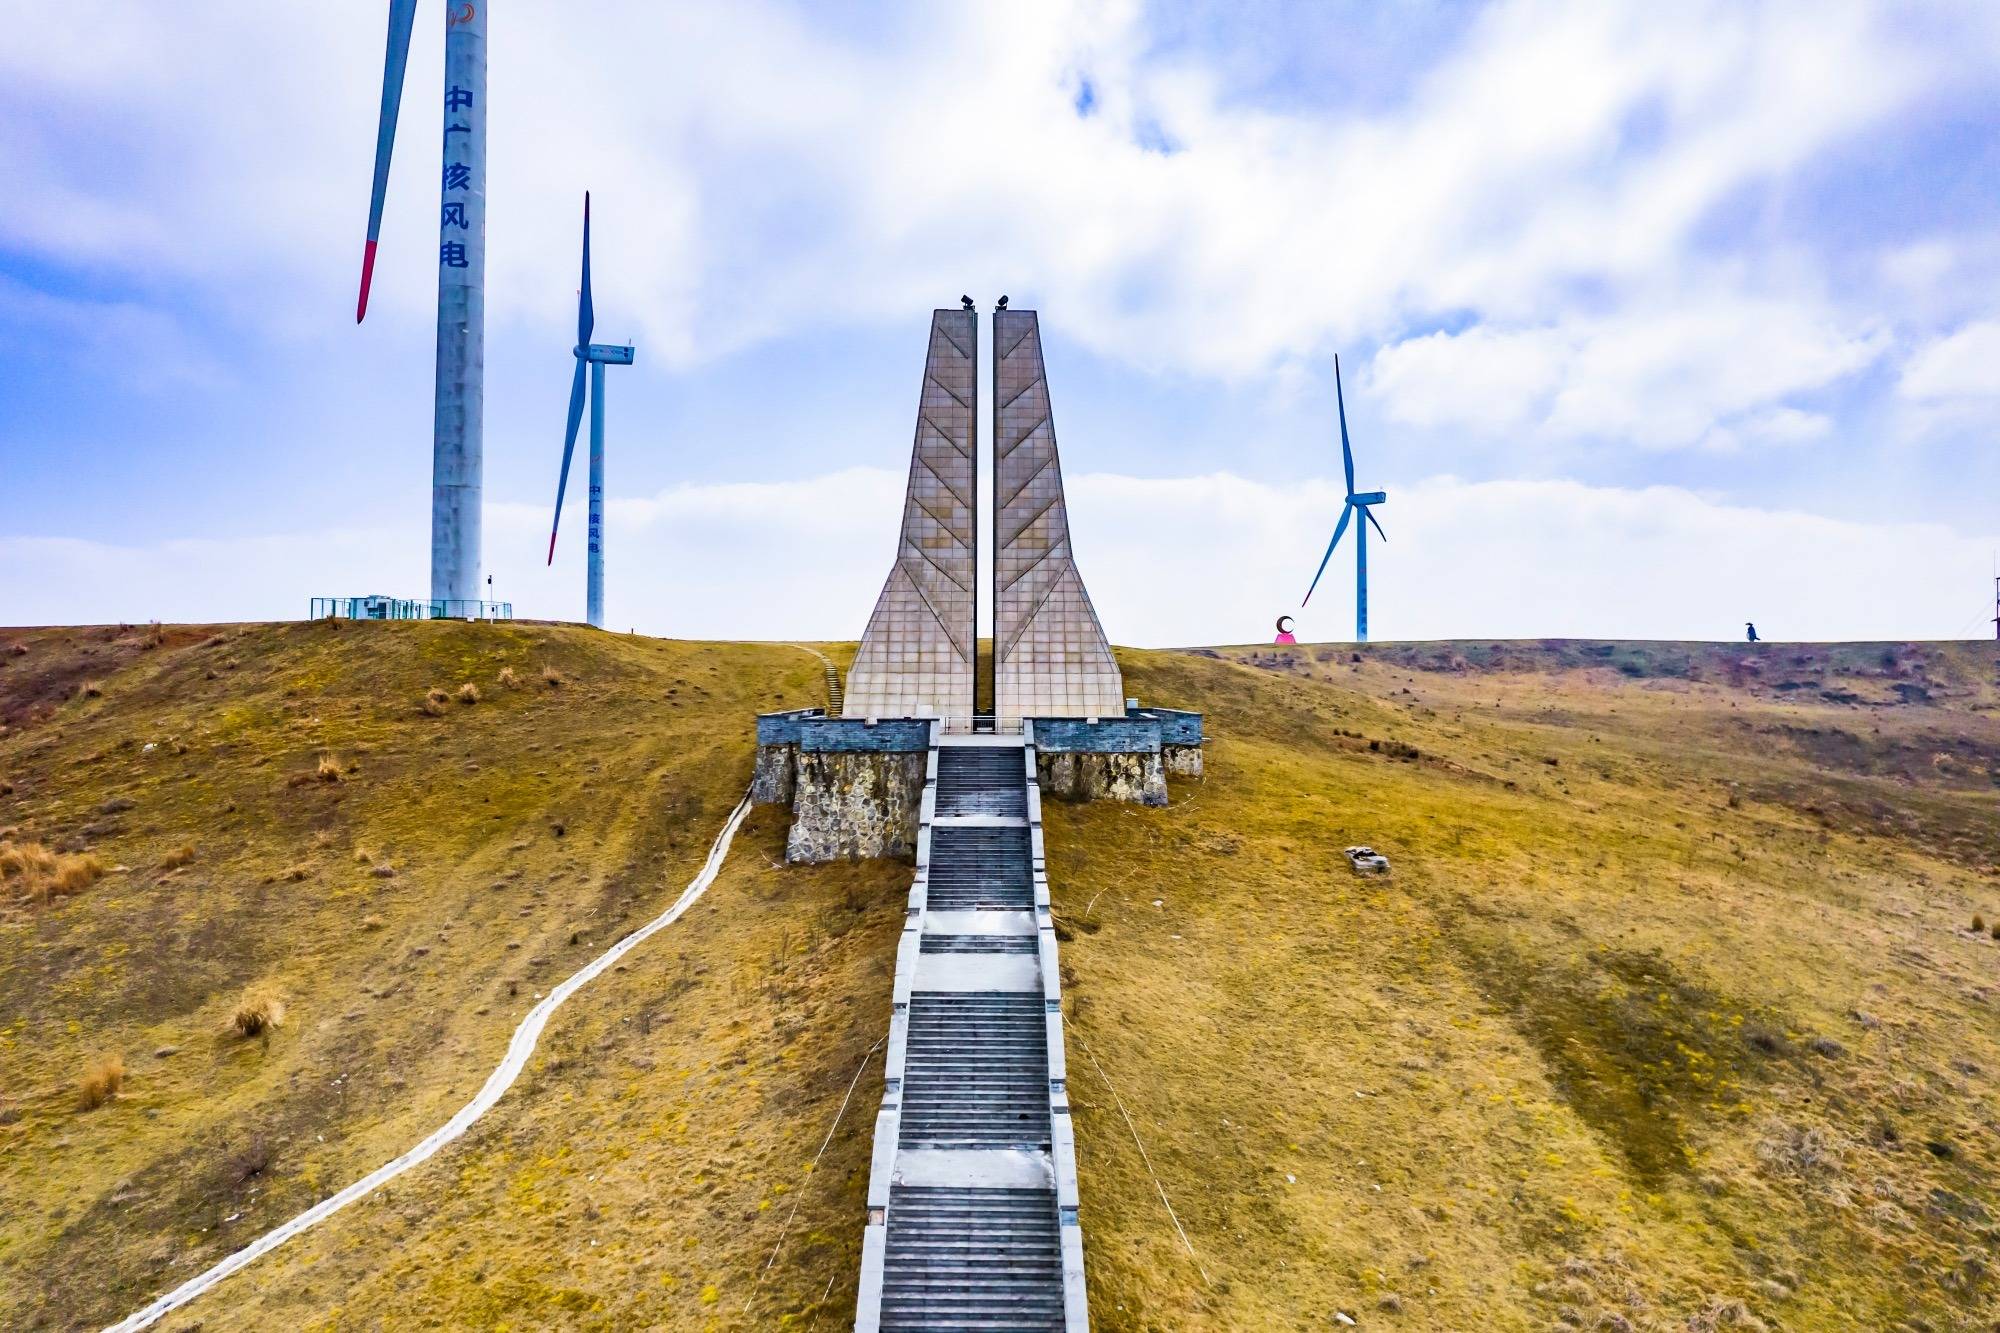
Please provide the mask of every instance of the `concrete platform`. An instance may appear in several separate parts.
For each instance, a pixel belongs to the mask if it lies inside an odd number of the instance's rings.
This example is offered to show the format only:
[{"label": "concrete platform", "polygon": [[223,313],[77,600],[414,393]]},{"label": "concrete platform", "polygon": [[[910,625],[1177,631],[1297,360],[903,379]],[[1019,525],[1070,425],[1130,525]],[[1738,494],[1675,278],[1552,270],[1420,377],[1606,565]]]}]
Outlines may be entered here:
[{"label": "concrete platform", "polygon": [[1033,1151],[992,1150],[906,1149],[897,1154],[893,1177],[896,1185],[925,1186],[973,1186],[1007,1188],[1055,1188],[1055,1172],[1049,1154]]},{"label": "concrete platform", "polygon": [[913,977],[912,990],[918,992],[1039,991],[1042,987],[1040,962],[1036,956],[946,954],[920,953]]}]

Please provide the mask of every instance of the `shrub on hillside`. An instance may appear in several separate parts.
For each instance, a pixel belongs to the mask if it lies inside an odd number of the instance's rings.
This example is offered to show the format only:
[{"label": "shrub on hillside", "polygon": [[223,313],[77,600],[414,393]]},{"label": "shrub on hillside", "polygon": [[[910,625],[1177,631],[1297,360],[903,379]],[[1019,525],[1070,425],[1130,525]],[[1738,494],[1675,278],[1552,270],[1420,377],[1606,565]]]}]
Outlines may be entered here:
[{"label": "shrub on hillside", "polygon": [[36,842],[0,842],[0,882],[8,885],[20,899],[41,903],[82,892],[103,876],[107,869],[95,853],[57,853]]},{"label": "shrub on hillside", "polygon": [[126,1072],[121,1055],[114,1053],[101,1056],[88,1066],[79,1081],[79,1099],[83,1110],[96,1109],[112,1099],[122,1088]]},{"label": "shrub on hillside", "polygon": [[93,681],[85,681],[78,686],[78,695],[82,698],[99,698],[103,696],[103,687],[101,682]]},{"label": "shrub on hillside", "polygon": [[104,877],[104,865],[94,853],[75,853],[56,859],[56,879],[50,882],[50,888],[58,899],[65,899],[74,893],[80,893]]},{"label": "shrub on hillside", "polygon": [[232,1021],[233,1028],[241,1036],[248,1038],[262,1035],[281,1026],[285,1015],[285,1009],[280,999],[268,991],[252,990],[246,992],[239,1002]]},{"label": "shrub on hillside", "polygon": [[502,668],[497,677],[498,682],[502,687],[510,690],[517,689],[520,683],[515,669],[510,666]]},{"label": "shrub on hillside", "polygon": [[190,844],[184,844],[169,851],[162,859],[161,866],[163,870],[176,869],[190,864],[195,857],[195,848]]},{"label": "shrub on hillside", "polygon": [[330,753],[320,755],[314,774],[319,781],[333,783],[341,781],[343,769],[339,759]]},{"label": "shrub on hillside", "polygon": [[473,705],[479,702],[481,697],[476,685],[471,682],[465,682],[459,688],[456,695],[457,700],[463,705]]},{"label": "shrub on hillside", "polygon": [[441,716],[447,711],[450,697],[442,688],[432,687],[427,691],[421,710],[429,716]]},{"label": "shrub on hillside", "polygon": [[541,669],[541,681],[550,688],[559,688],[566,684],[566,679],[562,673],[551,664],[544,664]]}]

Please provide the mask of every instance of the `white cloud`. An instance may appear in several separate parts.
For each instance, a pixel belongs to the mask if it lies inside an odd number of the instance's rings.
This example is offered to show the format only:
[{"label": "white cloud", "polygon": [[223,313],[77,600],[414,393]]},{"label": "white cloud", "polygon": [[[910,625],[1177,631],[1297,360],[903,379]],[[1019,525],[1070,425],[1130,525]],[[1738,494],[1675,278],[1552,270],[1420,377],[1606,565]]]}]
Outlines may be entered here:
[{"label": "white cloud", "polygon": [[1910,399],[1929,400],[2000,395],[2000,321],[1987,320],[1973,323],[1918,350],[1905,366],[1897,388],[1900,395]]},{"label": "white cloud", "polygon": [[1459,334],[1436,333],[1383,347],[1373,358],[1368,383],[1391,419],[1423,427],[1456,426],[1484,434],[1531,432],[1563,438],[1626,441],[1653,448],[1751,440],[1794,443],[1825,433],[1825,419],[1779,403],[1789,395],[1819,390],[1875,361],[1887,345],[1880,332],[1846,327],[1833,313],[1804,303],[1718,294],[1705,299],[1529,328],[1473,327]]},{"label": "white cloud", "polygon": [[[600,303],[676,362],[715,357],[799,324],[903,317],[966,290],[1037,300],[1084,342],[1139,364],[1239,376],[1468,308],[1507,328],[1535,328],[1559,317],[1578,278],[1622,304],[1630,283],[1671,290],[1702,218],[1743,186],[1780,175],[1951,79],[1956,10],[1910,25],[1893,8],[1862,3],[1628,6],[1507,0],[1483,11],[1395,105],[1368,114],[1265,110],[1228,101],[1195,57],[1149,58],[1145,10],[1133,0],[910,8],[866,42],[817,27],[809,13],[755,0],[618,8],[614,19],[581,23],[564,7],[518,7],[494,20],[490,313],[561,324],[573,300],[577,199],[587,184],[599,192],[600,270],[617,290]],[[11,23],[0,78],[57,118],[12,116],[0,143],[0,237],[67,260],[193,275],[282,321],[289,302],[229,284],[253,273],[335,311],[354,278],[372,142],[382,26],[375,10],[221,2],[192,9],[106,0],[83,38],[60,7],[29,8]],[[437,34],[427,20],[413,55],[378,291],[413,317],[430,302]],[[1626,412],[1579,400],[1579,425],[1619,426]],[[1092,116],[1078,117],[1071,102],[1084,73],[1098,94]],[[34,126],[43,118],[95,140],[88,151]]]},{"label": "white cloud", "polygon": [[[2000,533],[1968,538],[1934,524],[1855,522],[1717,503],[1682,489],[1606,489],[1567,481],[1468,483],[1442,477],[1396,491],[1380,513],[1390,540],[1371,546],[1371,621],[1376,638],[1595,636],[1733,638],[1753,618],[1769,638],[1939,638],[1984,631],[1987,557]],[[610,627],[696,638],[851,638],[859,634],[892,558],[901,473],[859,469],[792,483],[692,486],[613,506],[608,522]],[[1276,487],[1223,473],[1170,479],[1084,473],[1068,480],[1078,561],[1109,632],[1119,642],[1156,646],[1264,640],[1276,615],[1292,612],[1310,638],[1345,639],[1352,628],[1352,536],[1343,544],[1305,615],[1297,607],[1340,508],[1337,480]],[[403,576],[419,566],[424,534],[414,529],[127,546],[69,540],[0,538],[0,623],[271,618],[303,615],[309,594],[410,593]],[[576,542],[565,546],[553,571],[541,567],[545,514],[526,505],[488,507],[488,546],[498,590],[524,617],[573,618],[581,612],[583,574]]]}]

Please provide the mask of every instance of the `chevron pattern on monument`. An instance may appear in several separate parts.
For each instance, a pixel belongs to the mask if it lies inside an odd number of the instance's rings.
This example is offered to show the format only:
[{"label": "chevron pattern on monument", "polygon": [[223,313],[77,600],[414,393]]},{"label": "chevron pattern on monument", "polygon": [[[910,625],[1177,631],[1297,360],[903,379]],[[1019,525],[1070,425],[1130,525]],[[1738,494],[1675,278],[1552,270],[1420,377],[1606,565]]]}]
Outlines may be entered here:
[{"label": "chevron pattern on monument", "polygon": [[994,627],[996,713],[1003,717],[1117,716],[1123,713],[1123,681],[1074,560],[1037,316],[1032,310],[1007,310],[994,313],[994,484],[995,488]]},{"label": "chevron pattern on monument", "polygon": [[972,713],[976,646],[976,314],[962,310],[937,310],[933,315],[896,561],[871,616],[846,683],[843,712],[848,717],[968,716]]}]

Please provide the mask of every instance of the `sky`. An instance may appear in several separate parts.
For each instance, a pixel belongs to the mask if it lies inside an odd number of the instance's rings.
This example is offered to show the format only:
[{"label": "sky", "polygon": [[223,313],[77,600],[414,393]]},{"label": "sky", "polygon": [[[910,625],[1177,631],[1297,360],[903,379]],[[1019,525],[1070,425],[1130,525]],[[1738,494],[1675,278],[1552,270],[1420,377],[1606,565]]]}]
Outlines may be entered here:
[{"label": "sky", "polygon": [[[636,343],[637,363],[608,371],[607,606],[611,627],[687,637],[855,638],[891,564],[930,311],[967,295],[1039,310],[1079,565],[1114,641],[1149,646],[1265,640],[1285,612],[1308,640],[1353,634],[1352,536],[1300,611],[1343,500],[1332,363],[1339,354],[1360,488],[1388,491],[1369,563],[1373,638],[1595,637],[1806,639],[1988,637],[2000,537],[2000,7],[1992,4],[1463,2],[820,4],[499,0],[490,20],[485,569],[519,616],[582,618],[582,486],[573,485],[555,565],[543,565],[571,373],[582,193],[591,189],[597,338]],[[443,4],[421,0],[368,322],[352,320],[380,95],[384,5],[102,0],[83,24],[60,5],[0,4],[0,624],[296,618],[314,595],[426,595]]]}]

